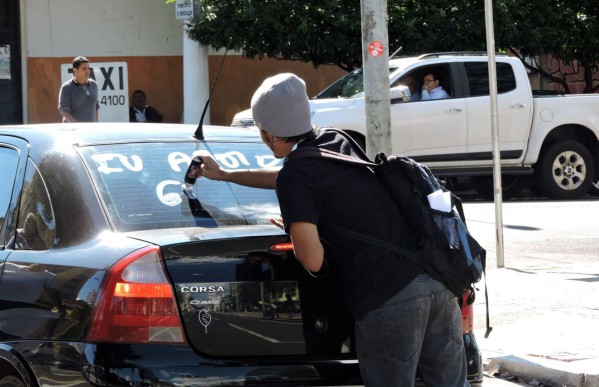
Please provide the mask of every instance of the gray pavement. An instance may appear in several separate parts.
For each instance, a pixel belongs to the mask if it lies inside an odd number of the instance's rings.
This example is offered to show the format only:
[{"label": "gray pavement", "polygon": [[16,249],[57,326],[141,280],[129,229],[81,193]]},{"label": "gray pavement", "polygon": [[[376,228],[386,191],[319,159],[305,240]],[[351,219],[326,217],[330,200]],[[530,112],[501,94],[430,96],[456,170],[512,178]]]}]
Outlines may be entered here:
[{"label": "gray pavement", "polygon": [[[543,383],[552,382],[556,385],[594,387],[599,385],[599,262],[575,263],[553,261],[549,264],[533,259],[523,253],[505,249],[505,268],[497,268],[495,261],[496,251],[487,247],[488,254],[487,275],[492,331],[488,338],[484,339],[485,323],[484,293],[481,281],[475,304],[475,332],[478,344],[484,357],[485,369],[488,374],[507,373],[528,380],[536,380]],[[486,242],[486,246],[495,244]]]}]

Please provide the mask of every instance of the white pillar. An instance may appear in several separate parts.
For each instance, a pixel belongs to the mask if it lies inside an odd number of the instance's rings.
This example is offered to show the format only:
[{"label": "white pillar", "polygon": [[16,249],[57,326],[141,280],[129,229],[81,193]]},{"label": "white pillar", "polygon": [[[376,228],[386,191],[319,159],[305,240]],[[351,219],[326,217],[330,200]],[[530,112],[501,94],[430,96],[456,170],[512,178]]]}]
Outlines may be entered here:
[{"label": "white pillar", "polygon": [[[183,99],[184,105],[182,122],[186,124],[198,124],[200,120],[204,107],[209,97],[209,79],[208,56],[208,49],[202,46],[188,37],[187,32],[184,31],[183,44]],[[204,120],[204,124],[209,124],[210,120],[209,107]]]}]

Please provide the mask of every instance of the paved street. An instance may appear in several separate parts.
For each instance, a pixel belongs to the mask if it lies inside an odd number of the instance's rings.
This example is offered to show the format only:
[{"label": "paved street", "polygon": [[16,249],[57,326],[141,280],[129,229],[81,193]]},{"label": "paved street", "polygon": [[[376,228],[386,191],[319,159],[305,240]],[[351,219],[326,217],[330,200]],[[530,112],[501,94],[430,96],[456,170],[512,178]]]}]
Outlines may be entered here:
[{"label": "paved street", "polygon": [[475,307],[475,326],[478,343],[491,370],[506,370],[524,377],[541,378],[573,386],[599,386],[599,335],[594,333],[599,325],[599,263],[596,258],[599,247],[599,201],[583,200],[574,202],[523,201],[517,202],[505,202],[503,208],[505,268],[497,268],[495,242],[495,208],[493,203],[466,203],[465,208],[469,229],[488,251],[487,274],[492,331],[489,339],[484,339],[484,292],[479,290]]}]

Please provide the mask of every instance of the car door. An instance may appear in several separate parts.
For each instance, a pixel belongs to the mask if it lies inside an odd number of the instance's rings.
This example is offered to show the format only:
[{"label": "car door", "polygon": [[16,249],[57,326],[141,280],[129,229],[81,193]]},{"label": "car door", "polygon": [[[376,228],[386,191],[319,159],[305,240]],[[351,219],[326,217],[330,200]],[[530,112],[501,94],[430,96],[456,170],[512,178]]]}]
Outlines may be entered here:
[{"label": "car door", "polygon": [[[527,84],[528,80],[519,80],[510,63],[496,62],[497,78],[497,99],[499,135],[501,158],[505,162],[511,160],[515,163],[523,157],[532,118],[532,103],[530,93],[530,89]],[[488,61],[467,61],[463,63],[464,77],[467,81],[467,96],[466,101],[469,131],[468,132],[468,153],[469,159],[473,165],[492,165],[492,125],[490,108]]]},{"label": "car door", "polygon": [[453,162],[465,159],[467,155],[467,117],[465,100],[462,96],[459,74],[453,63],[442,63],[432,66],[420,67],[406,72],[396,83],[401,85],[401,79],[411,75],[418,80],[418,88],[422,86],[422,79],[426,73],[434,70],[441,75],[443,88],[450,94],[451,98],[402,102],[392,102],[390,109],[391,115],[392,148],[394,153],[406,155],[432,166],[439,165],[449,165]]}]

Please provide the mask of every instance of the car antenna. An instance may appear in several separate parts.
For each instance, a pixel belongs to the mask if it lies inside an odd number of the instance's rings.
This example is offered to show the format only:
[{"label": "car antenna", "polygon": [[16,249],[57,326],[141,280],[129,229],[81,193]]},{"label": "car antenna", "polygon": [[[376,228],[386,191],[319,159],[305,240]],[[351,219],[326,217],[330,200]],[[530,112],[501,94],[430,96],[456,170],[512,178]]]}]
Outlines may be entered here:
[{"label": "car antenna", "polygon": [[213,91],[220,74],[223,64],[232,41],[232,37],[230,37],[223,56],[221,61],[214,81],[210,89],[208,99],[204,107],[198,126],[196,130],[193,135],[193,137],[199,140],[204,140],[203,129],[203,124],[204,118],[208,108]]}]

